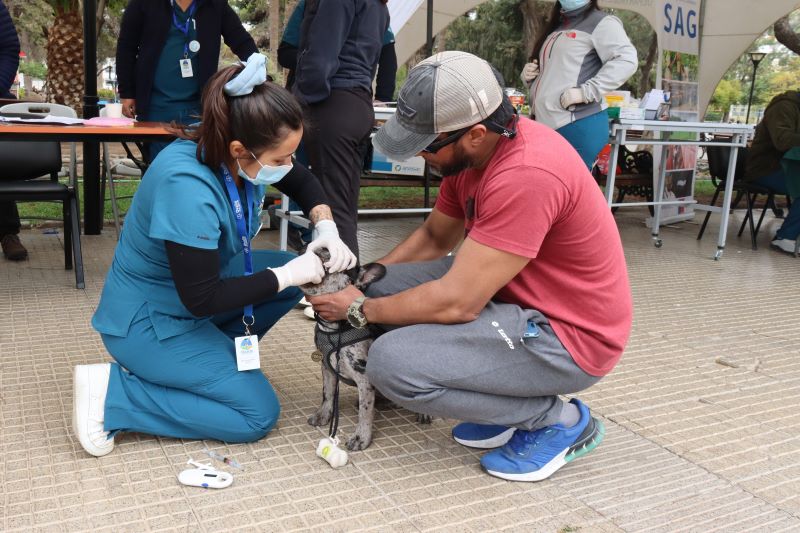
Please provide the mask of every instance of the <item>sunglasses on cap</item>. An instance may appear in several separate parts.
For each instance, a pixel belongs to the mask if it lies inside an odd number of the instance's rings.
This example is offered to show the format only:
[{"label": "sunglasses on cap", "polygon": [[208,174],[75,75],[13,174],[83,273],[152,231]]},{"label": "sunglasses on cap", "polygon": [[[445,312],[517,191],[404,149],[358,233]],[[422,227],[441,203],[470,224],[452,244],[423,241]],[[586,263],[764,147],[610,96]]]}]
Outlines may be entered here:
[{"label": "sunglasses on cap", "polygon": [[[449,134],[443,138],[435,141],[422,150],[423,153],[435,154],[444,147],[457,141],[474,126],[470,126],[456,131]],[[517,130],[517,124],[519,117],[515,109],[512,119],[512,124],[510,129],[491,122],[488,119],[478,124],[484,124],[490,130],[512,140],[516,136]]]},{"label": "sunglasses on cap", "polygon": [[468,131],[473,127],[471,126],[450,133],[442,139],[433,142],[421,151],[431,154],[435,154],[444,147],[457,141]]}]

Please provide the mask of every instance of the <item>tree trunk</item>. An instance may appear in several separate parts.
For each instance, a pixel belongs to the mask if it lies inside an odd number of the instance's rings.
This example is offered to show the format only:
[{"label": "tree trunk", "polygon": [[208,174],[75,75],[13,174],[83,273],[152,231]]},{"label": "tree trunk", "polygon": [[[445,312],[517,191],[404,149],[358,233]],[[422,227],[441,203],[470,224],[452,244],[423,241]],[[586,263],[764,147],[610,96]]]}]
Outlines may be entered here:
[{"label": "tree trunk", "polygon": [[548,3],[543,7],[538,0],[521,0],[519,6],[523,16],[523,48],[526,60],[529,58],[536,40],[547,22],[547,14],[552,5]]},{"label": "tree trunk", "polygon": [[650,75],[657,58],[658,47],[657,34],[653,33],[651,42],[645,62],[640,69],[639,90],[638,96],[642,97],[648,91],[653,88],[650,78]]},{"label": "tree trunk", "polygon": [[[281,40],[280,4],[279,0],[269,0],[268,8],[269,26],[269,63],[276,66],[278,65],[277,56],[277,50]],[[283,83],[283,80],[275,80],[279,83]],[[276,67],[276,72],[280,71],[280,69]]]},{"label": "tree trunk", "polygon": [[796,54],[800,54],[800,35],[793,30],[789,22],[789,15],[788,15],[778,20],[774,25],[775,39]]},{"label": "tree trunk", "polygon": [[74,108],[81,116],[84,89],[83,40],[82,19],[78,0],[71,0],[65,5],[60,5],[55,8],[56,15],[53,24],[48,33],[47,50],[47,58],[48,70],[46,83],[47,87],[47,101],[67,105]]},{"label": "tree trunk", "polygon": [[96,31],[95,35],[100,37],[104,22],[104,17],[105,9],[107,2],[106,0],[97,0],[96,7]]}]

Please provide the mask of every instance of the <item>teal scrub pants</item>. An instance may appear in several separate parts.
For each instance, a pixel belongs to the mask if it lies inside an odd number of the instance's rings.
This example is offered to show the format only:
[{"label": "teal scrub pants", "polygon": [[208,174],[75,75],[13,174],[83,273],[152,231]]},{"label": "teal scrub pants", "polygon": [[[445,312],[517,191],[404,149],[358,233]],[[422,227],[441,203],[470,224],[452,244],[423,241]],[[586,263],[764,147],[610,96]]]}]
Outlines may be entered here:
[{"label": "teal scrub pants", "polygon": [[[264,437],[278,420],[280,408],[276,393],[261,370],[237,371],[233,338],[243,335],[242,309],[215,316],[199,328],[164,340],[157,339],[146,305],[136,315],[126,338],[102,334],[106,348],[119,364],[112,364],[106,400],[104,425],[107,432],[128,431],[185,439],[213,439],[228,442],[252,442]],[[303,293],[296,287],[289,287],[268,300],[254,305],[255,324],[249,329],[260,338],[301,299]],[[254,270],[259,271],[269,267],[281,266],[296,256],[287,252],[258,250],[253,253]],[[262,363],[266,354],[261,352]]]},{"label": "teal scrub pants", "polygon": [[609,141],[609,120],[607,112],[604,110],[595,114],[585,117],[560,128],[555,130],[560,134],[572,145],[581,157],[590,171],[595,162],[599,153]]}]

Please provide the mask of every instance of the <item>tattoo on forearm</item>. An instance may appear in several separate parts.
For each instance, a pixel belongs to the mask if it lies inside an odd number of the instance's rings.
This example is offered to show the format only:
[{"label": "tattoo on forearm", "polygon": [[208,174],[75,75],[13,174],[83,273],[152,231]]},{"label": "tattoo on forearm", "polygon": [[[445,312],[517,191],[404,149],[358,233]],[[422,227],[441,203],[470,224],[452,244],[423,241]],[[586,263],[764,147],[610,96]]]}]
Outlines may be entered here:
[{"label": "tattoo on forearm", "polygon": [[324,204],[320,204],[312,209],[309,213],[309,217],[310,221],[314,224],[318,223],[321,220],[333,220],[332,214],[331,210],[329,206]]}]

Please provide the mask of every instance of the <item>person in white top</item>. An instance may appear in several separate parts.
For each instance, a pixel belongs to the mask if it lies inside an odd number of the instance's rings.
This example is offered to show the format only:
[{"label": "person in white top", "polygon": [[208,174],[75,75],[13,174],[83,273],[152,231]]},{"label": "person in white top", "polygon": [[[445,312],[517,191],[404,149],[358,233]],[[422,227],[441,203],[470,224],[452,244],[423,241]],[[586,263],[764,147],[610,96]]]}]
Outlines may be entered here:
[{"label": "person in white top", "polygon": [[619,19],[600,10],[596,0],[557,0],[554,5],[547,26],[535,45],[529,61],[521,71],[521,79],[530,90],[531,117],[556,130],[572,144],[590,169],[597,155],[608,141],[608,119],[603,95],[620,87],[638,68],[637,54]]}]

